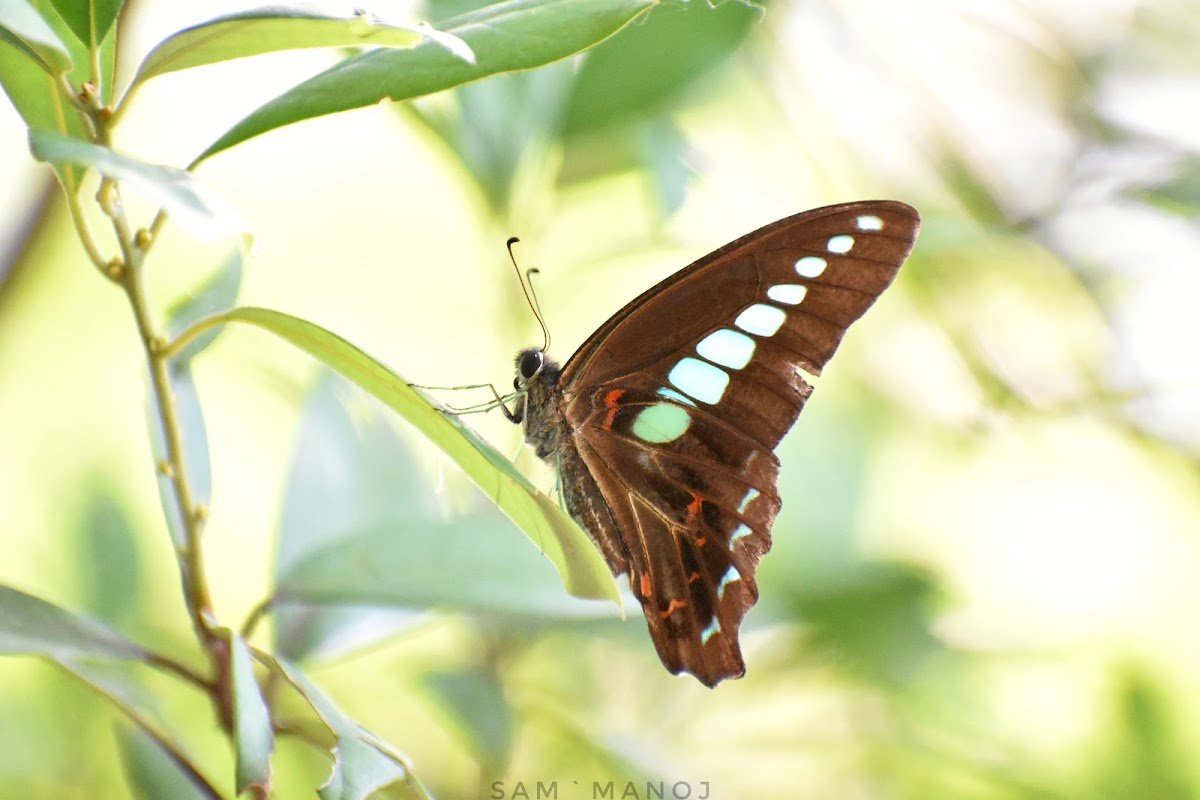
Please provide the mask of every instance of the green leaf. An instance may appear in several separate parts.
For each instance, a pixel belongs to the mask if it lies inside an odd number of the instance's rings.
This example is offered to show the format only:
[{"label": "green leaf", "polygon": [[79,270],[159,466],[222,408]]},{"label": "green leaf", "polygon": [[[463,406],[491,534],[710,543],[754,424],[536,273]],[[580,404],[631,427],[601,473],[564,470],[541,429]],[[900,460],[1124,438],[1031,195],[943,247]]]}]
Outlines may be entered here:
[{"label": "green leaf", "polygon": [[270,715],[254,673],[250,652],[241,637],[227,627],[217,631],[230,645],[230,668],[233,698],[236,788],[239,795],[254,785],[268,791],[270,787],[270,755],[274,748],[274,737]]},{"label": "green leaf", "polygon": [[704,79],[737,49],[762,13],[761,7],[740,2],[708,3],[660,3],[637,27],[632,27],[589,52],[580,69],[566,115],[565,133],[575,135],[647,115],[661,116],[663,107],[690,86]]},{"label": "green leaf", "polygon": [[87,46],[97,46],[106,36],[116,19],[122,4],[122,0],[52,0],[54,6],[66,23],[82,43]]},{"label": "green leaf", "polygon": [[635,135],[638,149],[647,178],[652,184],[659,201],[659,208],[667,215],[675,213],[683,204],[687,187],[694,174],[685,161],[688,145],[682,133],[675,124],[664,116],[635,127]]},{"label": "green leaf", "polygon": [[[45,72],[53,76],[70,71],[73,63],[67,47],[43,18],[24,0],[3,0],[0,6],[0,41],[6,42]],[[0,81],[9,89],[6,72],[0,72]]]},{"label": "green leaf", "polygon": [[[927,668],[932,658],[944,652],[944,647],[931,631],[936,585],[932,578],[913,567],[883,562],[869,562],[849,568],[843,568],[824,580],[791,587],[778,587],[783,595],[790,595],[797,618],[807,629],[804,647],[832,653],[847,672],[853,671],[881,685],[905,686]],[[787,602],[786,596],[774,602]]]},{"label": "green leaf", "polygon": [[117,741],[126,780],[133,795],[138,800],[161,800],[166,797],[175,800],[201,800],[205,798],[219,799],[220,795],[214,790],[210,793],[201,788],[180,766],[174,753],[164,747],[158,740],[141,728],[122,725],[117,728]]},{"label": "green leaf", "polygon": [[[59,77],[63,74],[76,88],[86,80],[96,84],[101,97],[106,102],[110,94],[115,60],[115,35],[112,31],[99,45],[95,62],[99,67],[99,75],[91,75],[92,60],[88,49],[76,37],[54,7],[48,3],[40,3],[36,13],[25,0],[0,0],[0,84],[28,127],[49,130],[83,141],[90,137],[67,92],[72,92]],[[77,184],[73,165],[55,165],[63,185],[74,191]]]},{"label": "green leaf", "polygon": [[[365,521],[405,519],[422,520],[440,518],[440,508],[429,499],[433,492],[419,471],[410,449],[384,414],[387,410],[332,371],[326,371],[312,391],[300,423],[284,502],[275,575],[281,575],[312,554],[333,545],[360,530]],[[353,413],[346,405],[353,404]]]},{"label": "green leaf", "polygon": [[364,800],[371,797],[385,797],[403,800],[429,800],[429,795],[412,772],[406,760],[389,745],[354,722],[296,667],[283,660],[264,656],[260,659],[270,668],[282,676],[305,698],[336,738],[332,753],[335,760],[329,779],[318,793],[322,800]]},{"label": "green leaf", "polygon": [[[179,737],[162,724],[158,702],[133,675],[111,663],[87,663],[59,659],[56,663],[73,677],[104,698],[129,719],[144,736],[138,740],[147,744],[146,737],[168,758],[180,778],[186,779],[190,791],[149,796],[185,800],[190,797],[202,797],[220,800],[221,796],[213,787],[213,783],[202,775]],[[160,757],[156,762],[163,771],[171,768]],[[171,784],[183,783],[178,780],[170,780]]]},{"label": "green leaf", "polygon": [[502,686],[494,674],[476,670],[434,672],[424,676],[424,682],[442,707],[447,712],[460,735],[483,762],[497,767],[506,764],[511,753],[515,728],[512,709],[505,696]]},{"label": "green leaf", "polygon": [[342,338],[310,322],[268,309],[245,307],[209,318],[213,324],[235,321],[256,325],[273,333],[325,363],[395,410],[447,455],[510,517],[557,567],[567,591],[579,598],[619,600],[615,582],[604,560],[589,538],[550,498],[538,491],[507,459],[463,425],[459,418],[440,412],[423,393],[415,389],[394,372]]},{"label": "green leaf", "polygon": [[[80,89],[85,82],[90,83],[99,94],[101,101],[108,105],[112,100],[116,50],[116,26],[111,26],[107,35],[93,42],[78,37],[67,20],[62,17],[56,7],[46,0],[39,0],[36,7],[39,13],[60,41],[66,46],[73,66],[66,77],[74,91]],[[39,126],[62,132],[61,123]],[[72,108],[67,108],[69,116],[79,116]],[[55,85],[56,91],[63,88],[59,85]]]},{"label": "green leaf", "polygon": [[567,57],[606,39],[653,6],[657,0],[511,0],[446,20],[439,28],[462,39],[476,55],[476,64],[468,63],[440,46],[427,41],[410,50],[379,49],[351,57],[263,105],[224,134],[198,158],[197,162],[257,135],[282,126],[331,113],[372,105],[384,99],[401,100],[429,94],[495,74],[533,68]]},{"label": "green leaf", "polygon": [[[309,396],[295,441],[278,540],[274,579],[314,552],[357,532],[364,519],[428,518],[438,512],[428,500],[433,495],[420,476],[406,443],[402,441],[384,408],[328,370]],[[273,607],[276,653],[294,661],[316,657],[331,658],[390,636],[418,620],[422,614],[394,609],[345,605],[313,607],[291,603]],[[339,397],[372,403],[368,413],[351,413]]]},{"label": "green leaf", "polygon": [[80,139],[86,138],[86,133],[77,114],[59,90],[57,83],[37,63],[16,47],[0,41],[0,85],[27,126],[31,128],[56,129]]},{"label": "green leaf", "polygon": [[134,524],[121,501],[121,492],[102,476],[87,482],[82,507],[72,527],[74,534],[68,545],[74,561],[77,575],[75,581],[83,608],[103,619],[114,621],[135,620],[144,608],[137,587],[141,586],[142,556]]},{"label": "green leaf", "polygon": [[147,163],[104,147],[76,140],[45,130],[30,130],[30,149],[36,159],[56,164],[70,164],[94,168],[104,176],[134,186],[151,201],[169,211],[177,223],[199,239],[217,239],[233,234],[243,234],[243,245],[248,246],[247,225],[232,207],[188,173],[177,168]]},{"label": "green leaf", "polygon": [[551,565],[538,552],[526,546],[516,546],[507,521],[498,516],[407,523],[402,520],[361,529],[323,548],[318,549],[279,574],[276,595],[281,602],[352,603],[421,609],[449,607],[550,619],[612,617],[617,611],[612,605],[578,600],[565,595]]},{"label": "green leaf", "polygon": [[[195,290],[175,302],[166,312],[166,325],[169,336],[173,339],[177,337],[189,326],[203,317],[232,308],[237,298],[242,278],[244,254],[239,246],[229,250],[223,263]],[[220,333],[220,328],[203,333],[171,358],[172,365],[184,365],[214,342]]]},{"label": "green leaf", "polygon": [[557,161],[543,157],[560,130],[563,109],[575,77],[574,65],[567,60],[534,70],[493,76],[490,80],[470,83],[457,88],[453,94],[456,104],[436,103],[423,108],[414,104],[406,107],[455,150],[464,174],[478,185],[498,218],[506,217],[517,187],[535,194],[539,185],[547,193],[551,191],[557,175]]},{"label": "green leaf", "polygon": [[144,60],[130,86],[135,86],[157,75],[233,59],[292,49],[357,46],[410,48],[425,40],[468,62],[473,57],[468,47],[458,39],[423,25],[383,22],[364,13],[349,17],[328,15],[299,8],[272,6],[222,16],[176,33],[155,47]]},{"label": "green leaf", "polygon": [[[28,127],[55,130],[78,139],[86,139],[87,135],[79,116],[67,98],[56,76],[62,72],[69,72],[73,66],[71,51],[50,25],[22,0],[4,0],[0,10],[0,85]],[[74,188],[76,181],[76,169],[69,166],[55,166],[63,185]]]},{"label": "green leaf", "polygon": [[149,653],[99,621],[65,610],[46,601],[7,586],[0,585],[0,654],[24,654],[41,655],[64,659],[86,656],[125,659],[145,659]]}]

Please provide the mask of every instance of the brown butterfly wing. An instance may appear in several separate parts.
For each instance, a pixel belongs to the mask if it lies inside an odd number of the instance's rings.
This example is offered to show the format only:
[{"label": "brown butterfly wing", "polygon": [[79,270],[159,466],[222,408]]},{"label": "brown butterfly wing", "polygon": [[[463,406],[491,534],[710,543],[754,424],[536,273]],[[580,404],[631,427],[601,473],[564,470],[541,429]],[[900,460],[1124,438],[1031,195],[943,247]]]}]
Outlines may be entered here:
[{"label": "brown butterfly wing", "polygon": [[643,294],[607,321],[567,362],[558,381],[560,409],[572,452],[561,465],[569,507],[594,485],[607,508],[584,523],[599,542],[615,572],[628,571],[662,662],[671,672],[689,671],[708,686],[745,672],[737,636],[741,620],[757,599],[755,573],[759,559],[770,548],[770,529],[781,504],[776,485],[779,463],[772,451],[797,418],[812,389],[800,372],[819,374],[846,332],[891,282],[910,251],[920,226],[917,211],[899,202],[873,201],[825,207],[783,219],[741,238],[685,268]]}]

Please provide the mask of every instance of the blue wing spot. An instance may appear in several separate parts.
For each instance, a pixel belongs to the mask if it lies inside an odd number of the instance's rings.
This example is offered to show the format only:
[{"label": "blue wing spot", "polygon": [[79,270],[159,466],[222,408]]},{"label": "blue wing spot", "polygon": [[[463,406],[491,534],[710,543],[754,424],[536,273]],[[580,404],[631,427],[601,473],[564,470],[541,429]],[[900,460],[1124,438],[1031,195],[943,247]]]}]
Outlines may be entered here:
[{"label": "blue wing spot", "polygon": [[739,539],[749,535],[753,532],[749,526],[743,523],[739,525],[730,538],[729,547],[731,553],[734,549],[736,544]]},{"label": "blue wing spot", "polygon": [[806,256],[797,260],[794,265],[797,273],[802,277],[815,278],[822,274],[827,267],[827,263],[826,259],[815,256]]},{"label": "blue wing spot", "polygon": [[717,598],[719,603],[723,599],[723,595],[727,585],[735,581],[740,580],[740,575],[734,566],[730,566],[722,578],[717,589]]},{"label": "blue wing spot", "polygon": [[776,302],[788,305],[797,305],[805,299],[807,291],[807,287],[799,284],[780,284],[769,288],[767,292],[768,298]]},{"label": "blue wing spot", "polygon": [[827,249],[832,253],[844,254],[849,252],[852,248],[854,244],[854,237],[847,235],[837,235],[829,239],[827,245]]},{"label": "blue wing spot", "polygon": [[695,358],[687,357],[680,360],[671,370],[668,375],[668,380],[686,394],[705,403],[714,404],[720,401],[729,383],[729,375],[718,367]]},{"label": "blue wing spot", "polygon": [[722,329],[711,333],[697,344],[696,349],[699,354],[710,361],[734,369],[742,369],[748,364],[754,354],[755,342],[751,337],[733,330]]},{"label": "blue wing spot", "polygon": [[702,631],[701,636],[702,643],[706,644],[711,637],[720,630],[720,625],[715,613],[712,620],[712,621],[707,628]]},{"label": "blue wing spot", "polygon": [[786,313],[781,309],[770,305],[758,303],[746,308],[735,320],[735,325],[745,331],[760,336],[769,337],[775,334],[783,324],[786,318]]},{"label": "blue wing spot", "polygon": [[744,514],[749,504],[755,500],[760,494],[757,489],[751,488],[741,502],[736,512],[740,515]]}]

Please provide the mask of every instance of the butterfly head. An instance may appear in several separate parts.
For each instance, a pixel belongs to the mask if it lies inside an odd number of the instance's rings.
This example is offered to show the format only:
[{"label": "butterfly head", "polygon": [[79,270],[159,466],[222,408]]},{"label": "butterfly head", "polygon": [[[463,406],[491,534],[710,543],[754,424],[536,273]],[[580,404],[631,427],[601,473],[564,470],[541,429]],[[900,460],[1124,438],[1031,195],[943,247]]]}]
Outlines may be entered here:
[{"label": "butterfly head", "polygon": [[542,348],[531,347],[520,351],[515,359],[516,373],[514,380],[514,388],[519,395],[517,411],[512,418],[524,425],[526,442],[534,446],[539,458],[550,458],[557,448],[561,423],[557,407],[556,391],[561,369],[559,365],[547,356]]},{"label": "butterfly head", "polygon": [[550,385],[556,383],[560,370],[559,365],[547,356],[542,348],[530,347],[520,351],[515,359],[516,373],[514,380],[514,389],[520,392],[528,392],[531,385],[536,383]]}]

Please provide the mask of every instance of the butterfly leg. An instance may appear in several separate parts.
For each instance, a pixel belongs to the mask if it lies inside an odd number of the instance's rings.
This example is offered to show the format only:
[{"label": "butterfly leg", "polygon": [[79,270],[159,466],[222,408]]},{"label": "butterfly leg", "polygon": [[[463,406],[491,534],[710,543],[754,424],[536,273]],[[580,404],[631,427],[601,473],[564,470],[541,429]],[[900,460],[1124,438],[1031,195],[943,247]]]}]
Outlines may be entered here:
[{"label": "butterfly leg", "polygon": [[557,500],[561,509],[570,515],[570,511],[567,506],[563,485],[561,462],[561,455],[556,452],[555,479],[553,493]]},{"label": "butterfly leg", "polygon": [[522,422],[524,414],[524,404],[517,402],[516,411],[510,410],[505,401],[499,394],[492,383],[487,385],[494,397],[495,402],[507,419],[514,424],[518,424]]}]

